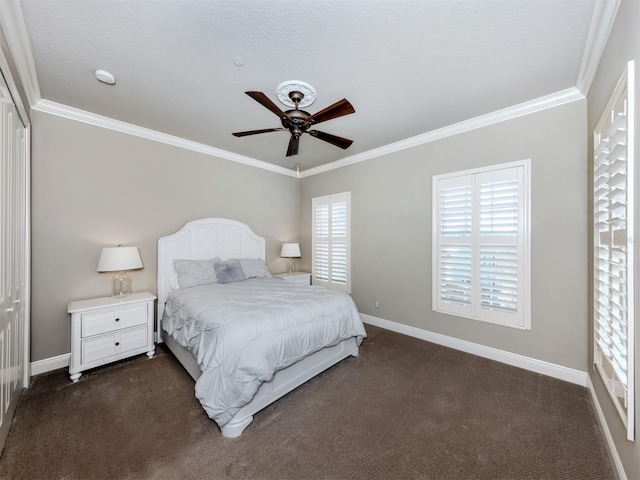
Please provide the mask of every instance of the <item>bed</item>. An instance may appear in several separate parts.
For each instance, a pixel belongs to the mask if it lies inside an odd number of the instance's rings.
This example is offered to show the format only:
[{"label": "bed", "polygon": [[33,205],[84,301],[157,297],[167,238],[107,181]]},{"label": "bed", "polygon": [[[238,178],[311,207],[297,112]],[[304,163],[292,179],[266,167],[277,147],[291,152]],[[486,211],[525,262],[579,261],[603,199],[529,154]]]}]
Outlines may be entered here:
[{"label": "bed", "polygon": [[[196,382],[196,394],[210,417],[217,422],[224,437],[238,437],[252,421],[254,414],[323,371],[350,356],[357,356],[360,343],[366,334],[355,305],[350,296],[320,287],[296,285],[271,277],[268,273],[244,280],[212,285],[192,285],[188,288],[180,288],[178,270],[182,261],[194,264],[212,260],[221,281],[226,273],[218,268],[237,266],[236,261],[261,263],[264,267],[266,241],[245,224],[234,220],[219,218],[209,218],[191,221],[174,234],[162,237],[158,241],[158,343],[164,342]],[[246,273],[248,264],[242,263]]]}]

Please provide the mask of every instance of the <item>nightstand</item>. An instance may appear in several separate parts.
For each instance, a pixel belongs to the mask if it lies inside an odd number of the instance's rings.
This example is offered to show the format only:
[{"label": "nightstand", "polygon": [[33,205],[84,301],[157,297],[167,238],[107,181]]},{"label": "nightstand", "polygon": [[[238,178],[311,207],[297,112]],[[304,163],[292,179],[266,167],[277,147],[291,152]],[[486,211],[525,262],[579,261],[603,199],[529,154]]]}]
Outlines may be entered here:
[{"label": "nightstand", "polygon": [[154,302],[156,297],[148,292],[138,292],[122,298],[114,297],[107,297],[71,302],[68,306],[68,311],[71,315],[71,355],[69,373],[72,381],[77,382],[85,370],[143,353],[150,357],[154,356],[155,346],[153,337],[154,319]]},{"label": "nightstand", "polygon": [[274,278],[278,278],[290,282],[301,285],[311,285],[311,273],[305,272],[286,272],[272,275]]}]

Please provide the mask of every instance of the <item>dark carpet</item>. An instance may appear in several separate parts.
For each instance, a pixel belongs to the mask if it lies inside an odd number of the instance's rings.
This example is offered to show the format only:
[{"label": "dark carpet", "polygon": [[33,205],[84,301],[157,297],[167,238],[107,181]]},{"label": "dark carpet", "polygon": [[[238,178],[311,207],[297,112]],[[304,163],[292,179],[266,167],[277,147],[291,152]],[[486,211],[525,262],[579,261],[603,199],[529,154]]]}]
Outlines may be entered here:
[{"label": "dark carpet", "polygon": [[253,422],[238,439],[225,439],[194,397],[192,380],[173,357],[160,346],[153,360],[144,356],[91,371],[75,384],[69,382],[66,369],[37,376],[21,397],[5,449],[0,458],[0,478],[13,479],[423,479],[610,479],[614,477],[589,394],[585,388],[367,325],[369,336],[362,345],[360,358],[348,358],[257,414]]}]

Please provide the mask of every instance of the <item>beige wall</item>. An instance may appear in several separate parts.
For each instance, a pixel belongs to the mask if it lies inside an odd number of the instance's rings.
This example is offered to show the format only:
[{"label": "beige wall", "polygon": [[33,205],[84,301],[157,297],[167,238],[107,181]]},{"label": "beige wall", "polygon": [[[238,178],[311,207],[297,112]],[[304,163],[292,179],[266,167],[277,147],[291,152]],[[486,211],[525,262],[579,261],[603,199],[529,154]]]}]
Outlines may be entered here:
[{"label": "beige wall", "polygon": [[[592,133],[618,80],[627,66],[628,61],[635,60],[636,119],[640,111],[640,53],[640,3],[636,0],[623,0],[588,97],[589,165],[592,166]],[[628,478],[633,479],[640,479],[640,422],[638,418],[640,414],[640,347],[640,336],[636,329],[635,342],[636,422],[635,421],[636,442],[626,441],[626,430],[609,397],[601,378],[589,368],[589,374],[608,425]],[[590,354],[589,365],[593,362],[591,347],[592,341],[593,315],[590,309],[589,326],[589,350]],[[639,289],[640,283],[636,272],[636,302],[640,302]],[[636,124],[635,138],[636,146],[640,145],[640,133]],[[640,166],[640,156],[636,147],[635,166]],[[640,205],[639,185],[636,185],[637,205]],[[590,269],[590,280],[592,276],[591,255],[589,255]],[[590,246],[593,241],[590,219]],[[636,328],[638,328],[638,318],[636,314]]]},{"label": "beige wall", "polygon": [[32,361],[68,353],[70,349],[70,319],[66,312],[68,301],[110,295],[110,273],[97,273],[96,269],[101,247],[121,244],[139,246],[144,265],[142,270],[132,272],[134,291],[156,291],[156,245],[159,237],[174,232],[189,220],[206,217],[227,217],[247,223],[259,235],[267,238],[267,264],[272,272],[285,271],[285,261],[279,258],[280,243],[297,239],[299,228],[299,179],[275,173],[39,112],[33,112],[32,168]]},{"label": "beige wall", "polygon": [[[346,191],[352,191],[352,295],[362,313],[583,371],[587,369],[587,189],[586,142],[586,101],[577,101],[572,103],[412,148],[367,161],[302,179],[301,194],[303,250],[310,251],[311,199],[317,196]],[[524,331],[432,312],[431,293],[431,195],[432,175],[531,158],[532,189],[532,330]]]}]

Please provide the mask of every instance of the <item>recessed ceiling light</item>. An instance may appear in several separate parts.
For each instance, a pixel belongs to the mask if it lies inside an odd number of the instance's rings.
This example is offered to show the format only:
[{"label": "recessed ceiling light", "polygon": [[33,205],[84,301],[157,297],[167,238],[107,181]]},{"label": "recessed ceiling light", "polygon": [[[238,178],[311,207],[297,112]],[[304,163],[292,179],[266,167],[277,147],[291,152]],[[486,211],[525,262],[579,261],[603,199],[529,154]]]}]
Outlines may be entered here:
[{"label": "recessed ceiling light", "polygon": [[237,66],[241,66],[244,65],[244,60],[242,57],[238,56],[237,56],[232,59],[233,63]]},{"label": "recessed ceiling light", "polygon": [[95,70],[95,76],[97,80],[108,85],[114,85],[116,82],[115,76],[112,74],[104,70]]}]

